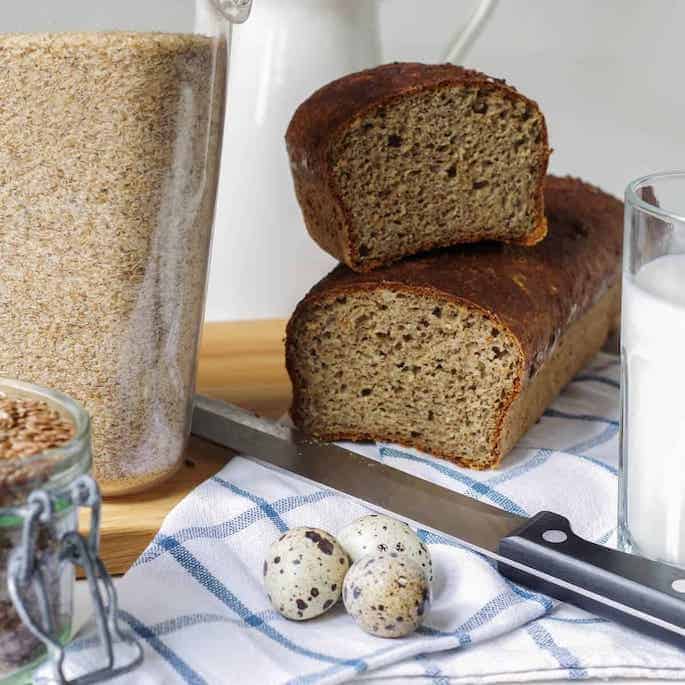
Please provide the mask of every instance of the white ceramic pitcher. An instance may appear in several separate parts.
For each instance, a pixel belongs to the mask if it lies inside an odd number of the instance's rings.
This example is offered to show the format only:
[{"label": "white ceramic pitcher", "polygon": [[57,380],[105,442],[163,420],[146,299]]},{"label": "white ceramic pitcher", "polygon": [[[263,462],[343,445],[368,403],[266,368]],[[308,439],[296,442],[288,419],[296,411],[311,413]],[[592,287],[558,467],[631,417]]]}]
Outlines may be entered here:
[{"label": "white ceramic pitcher", "polygon": [[[391,60],[391,55],[382,56],[378,13],[381,0],[255,0],[250,21],[234,30],[228,102],[229,113],[226,131],[206,318],[216,320],[286,315],[308,288],[335,263],[315,246],[305,231],[292,186],[284,141],[285,130],[297,106],[316,89],[340,76]],[[495,0],[480,0],[469,22],[458,31],[445,60],[457,61],[475,36],[493,5]],[[275,298],[275,287],[281,290]]]}]

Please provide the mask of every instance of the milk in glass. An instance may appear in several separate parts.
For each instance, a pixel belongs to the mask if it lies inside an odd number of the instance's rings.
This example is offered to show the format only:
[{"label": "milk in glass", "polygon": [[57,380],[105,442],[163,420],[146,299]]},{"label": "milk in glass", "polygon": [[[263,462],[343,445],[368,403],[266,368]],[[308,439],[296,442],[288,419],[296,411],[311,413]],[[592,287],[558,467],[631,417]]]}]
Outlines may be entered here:
[{"label": "milk in glass", "polygon": [[685,253],[662,256],[641,267],[635,275],[624,274],[622,346],[624,363],[624,467],[626,481],[624,487],[625,522],[630,533],[630,545],[635,552],[666,562],[685,565]]}]

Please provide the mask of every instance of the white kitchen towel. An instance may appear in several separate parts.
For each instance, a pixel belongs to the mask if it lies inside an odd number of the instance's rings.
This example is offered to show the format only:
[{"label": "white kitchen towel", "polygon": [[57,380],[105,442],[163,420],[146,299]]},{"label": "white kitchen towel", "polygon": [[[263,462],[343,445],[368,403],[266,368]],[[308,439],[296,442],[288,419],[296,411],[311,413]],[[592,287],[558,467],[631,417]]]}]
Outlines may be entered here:
[{"label": "white kitchen towel", "polygon": [[[318,526],[334,533],[366,511],[362,506],[338,494],[266,468],[244,458],[235,458],[219,473],[189,495],[170,513],[158,535],[118,586],[123,619],[145,646],[145,663],[139,670],[119,680],[126,683],[261,684],[339,683],[353,679],[443,683],[483,683],[621,676],[685,679],[685,653],[506,581],[487,559],[427,531],[418,532],[429,545],[435,565],[434,600],[421,630],[406,639],[390,640],[368,636],[356,627],[340,605],[322,617],[304,623],[282,619],[271,607],[262,585],[262,565],[270,543],[290,527]],[[388,444],[348,446],[393,466],[488,503],[525,516],[546,508],[568,516],[578,534],[596,542],[615,542],[618,434],[618,363],[616,357],[602,354],[582,373],[575,378],[497,471],[473,472],[410,449]],[[86,643],[78,647],[82,661],[90,652]]]}]

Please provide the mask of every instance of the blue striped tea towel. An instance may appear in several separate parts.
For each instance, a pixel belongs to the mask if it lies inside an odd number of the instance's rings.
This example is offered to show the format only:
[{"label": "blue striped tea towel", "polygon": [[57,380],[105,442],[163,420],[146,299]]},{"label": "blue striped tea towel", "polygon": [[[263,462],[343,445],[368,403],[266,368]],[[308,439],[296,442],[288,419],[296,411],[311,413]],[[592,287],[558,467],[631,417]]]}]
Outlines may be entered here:
[{"label": "blue striped tea towel", "polygon": [[[118,586],[123,619],[145,645],[145,663],[138,671],[118,680],[125,683],[260,684],[341,683],[355,678],[413,683],[484,683],[622,676],[685,679],[685,653],[505,581],[488,560],[428,531],[418,531],[430,547],[435,566],[434,601],[421,629],[407,639],[389,640],[368,636],[355,627],[340,605],[320,618],[298,624],[280,617],[270,606],[262,586],[261,565],[271,541],[293,526],[319,526],[334,533],[366,511],[362,506],[335,493],[263,467],[243,458],[235,458],[218,474],[194,491],[170,513],[158,535]],[[388,444],[347,446],[410,473],[524,516],[547,508],[569,517],[580,536],[609,545],[615,541],[618,432],[618,365],[616,357],[601,354],[569,386],[508,457],[503,468],[489,472],[473,472],[410,449]],[[81,648],[81,663],[86,661],[90,650]]]}]

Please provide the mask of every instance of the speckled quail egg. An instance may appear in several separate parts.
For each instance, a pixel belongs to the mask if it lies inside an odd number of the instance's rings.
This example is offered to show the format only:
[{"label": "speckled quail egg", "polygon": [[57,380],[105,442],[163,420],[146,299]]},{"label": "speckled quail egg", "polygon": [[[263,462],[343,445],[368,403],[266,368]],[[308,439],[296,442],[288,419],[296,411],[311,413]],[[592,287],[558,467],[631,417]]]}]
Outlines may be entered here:
[{"label": "speckled quail egg", "polygon": [[380,637],[396,638],[411,634],[422,622],[430,600],[430,586],[426,575],[419,565],[410,559],[395,552],[366,555],[354,563],[345,578],[343,589],[343,600],[346,609],[358,626],[368,633]]},{"label": "speckled quail egg", "polygon": [[360,518],[345,527],[339,532],[337,539],[350,558],[353,563],[365,555],[378,552],[395,552],[407,556],[423,568],[430,582],[433,578],[432,563],[429,550],[412,529],[404,522],[382,515],[371,514]]},{"label": "speckled quail egg", "polygon": [[272,544],[263,565],[264,583],[270,600],[275,609],[285,617],[295,620],[306,620],[322,614],[336,604],[340,597],[344,578],[349,568],[349,559],[337,540],[329,533],[318,528],[300,527],[288,531]]}]

